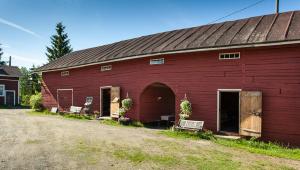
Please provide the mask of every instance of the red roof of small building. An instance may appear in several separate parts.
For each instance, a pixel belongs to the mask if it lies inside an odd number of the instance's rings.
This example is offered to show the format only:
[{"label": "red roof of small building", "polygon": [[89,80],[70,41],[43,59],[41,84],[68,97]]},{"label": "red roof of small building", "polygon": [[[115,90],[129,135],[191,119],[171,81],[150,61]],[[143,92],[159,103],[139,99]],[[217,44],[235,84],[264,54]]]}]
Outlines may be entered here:
[{"label": "red roof of small building", "polygon": [[300,11],[293,11],[283,13],[266,15],[231,21],[178,30],[169,31],[140,37],[101,46],[73,52],[47,64],[37,69],[37,71],[48,71],[60,69],[65,69],[75,67],[79,67],[96,64],[116,61],[155,55],[182,52],[187,52],[195,50],[207,50],[238,47],[242,46],[247,47],[270,45],[277,43],[291,44],[294,43],[300,43]]}]

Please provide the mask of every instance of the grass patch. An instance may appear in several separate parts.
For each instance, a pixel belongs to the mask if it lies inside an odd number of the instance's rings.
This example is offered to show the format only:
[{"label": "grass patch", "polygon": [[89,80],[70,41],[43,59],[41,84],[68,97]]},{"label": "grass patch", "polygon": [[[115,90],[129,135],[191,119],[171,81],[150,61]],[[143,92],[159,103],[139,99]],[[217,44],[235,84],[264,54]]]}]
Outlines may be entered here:
[{"label": "grass patch", "polygon": [[213,141],[213,142],[224,146],[242,149],[250,152],[253,153],[261,154],[276,157],[285,158],[289,159],[300,160],[300,149],[293,149],[282,146],[271,142],[267,143],[266,142],[258,141],[253,139],[249,140],[243,139],[236,140],[217,138],[211,136],[213,136],[210,131],[208,134],[207,132],[201,133],[195,133],[183,131],[176,131],[166,130],[164,131],[160,131],[159,133],[169,137],[183,139],[192,139],[196,140],[200,139],[204,139]]},{"label": "grass patch", "polygon": [[91,120],[95,119],[91,116],[86,115],[72,114],[66,114],[61,116],[63,116],[63,117],[71,119],[75,119],[86,120]]},{"label": "grass patch", "polygon": [[120,159],[131,161],[132,163],[137,164],[145,162],[151,162],[155,164],[158,164],[166,166],[177,165],[180,160],[174,156],[170,155],[152,154],[147,153],[138,148],[120,148],[116,150],[113,153],[114,156]]},{"label": "grass patch", "polygon": [[252,140],[241,139],[237,140],[223,139],[218,138],[218,139],[214,141],[215,143],[226,146],[231,147],[243,149],[248,151],[252,153],[256,153],[266,155],[283,158],[293,159],[296,160],[300,160],[300,149],[293,149],[282,146],[281,145],[269,142],[269,143],[264,142],[260,141]]},{"label": "grass patch", "polygon": [[144,127],[144,126],[141,122],[135,121],[131,121],[127,124],[129,125],[124,125],[115,120],[109,119],[103,119],[105,120],[101,120],[100,123],[103,124],[115,126],[128,127]]},{"label": "grass patch", "polygon": [[73,114],[71,113],[67,114],[53,113],[47,110],[39,111],[34,111],[32,110],[28,112],[29,114],[34,115],[58,115],[65,118],[72,119],[87,120],[92,120],[95,119],[91,116],[85,115]]},{"label": "grass patch", "polygon": [[65,147],[67,152],[70,156],[79,158],[80,161],[83,161],[89,165],[92,164],[97,164],[102,154],[102,149],[98,143],[96,144],[83,139],[80,139],[79,141],[78,139],[74,145],[70,145]]},{"label": "grass patch", "polygon": [[182,139],[192,139],[196,140],[197,139],[201,139],[210,140],[215,139],[215,138],[211,131],[208,131],[196,133],[192,132],[184,131],[177,131],[167,130],[163,130],[165,131],[160,131],[159,133],[169,137]]},{"label": "grass patch", "polygon": [[24,142],[27,144],[38,144],[43,142],[40,140],[34,139],[36,140],[32,139],[29,139]]}]

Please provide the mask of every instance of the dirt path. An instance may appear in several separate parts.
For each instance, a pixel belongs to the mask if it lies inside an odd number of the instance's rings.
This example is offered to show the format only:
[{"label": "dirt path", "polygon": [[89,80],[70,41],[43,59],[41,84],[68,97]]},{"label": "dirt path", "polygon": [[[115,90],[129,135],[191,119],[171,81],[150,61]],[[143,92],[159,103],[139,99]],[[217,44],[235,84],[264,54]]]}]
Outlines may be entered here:
[{"label": "dirt path", "polygon": [[100,124],[98,121],[87,121],[66,119],[56,116],[35,116],[26,114],[27,110],[10,110],[0,109],[0,169],[203,169],[290,169],[300,169],[300,162],[298,161],[276,158],[254,154],[230,148],[217,145],[208,141],[178,140],[170,138],[157,134],[156,130],[141,128],[135,128],[117,127]]}]

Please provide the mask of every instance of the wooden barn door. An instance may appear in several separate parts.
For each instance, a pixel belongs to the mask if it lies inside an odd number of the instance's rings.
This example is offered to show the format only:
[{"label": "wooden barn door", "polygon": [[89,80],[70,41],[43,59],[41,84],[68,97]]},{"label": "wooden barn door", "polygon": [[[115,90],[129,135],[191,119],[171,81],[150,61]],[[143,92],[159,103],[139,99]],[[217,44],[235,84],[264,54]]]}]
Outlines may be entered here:
[{"label": "wooden barn door", "polygon": [[261,136],[261,132],[262,116],[261,118],[262,110],[262,93],[258,91],[242,91],[240,94],[240,135],[247,136],[259,137]]},{"label": "wooden barn door", "polygon": [[6,91],[6,105],[10,106],[14,106],[15,104],[15,93],[12,91]]},{"label": "wooden barn door", "polygon": [[111,117],[115,117],[118,118],[119,116],[118,111],[120,107],[120,87],[111,87],[111,100],[110,109]]}]

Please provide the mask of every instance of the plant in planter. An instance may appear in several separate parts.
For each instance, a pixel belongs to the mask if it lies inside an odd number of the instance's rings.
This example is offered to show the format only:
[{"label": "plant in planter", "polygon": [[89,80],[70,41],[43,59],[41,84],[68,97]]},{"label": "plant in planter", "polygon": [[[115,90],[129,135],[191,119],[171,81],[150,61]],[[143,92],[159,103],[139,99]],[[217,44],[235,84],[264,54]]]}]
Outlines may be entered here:
[{"label": "plant in planter", "polygon": [[119,117],[120,115],[119,120],[118,118],[119,123],[124,124],[129,124],[130,119],[125,117],[125,114],[131,109],[133,104],[132,99],[127,96],[127,98],[122,100],[122,106],[123,107],[119,108]]},{"label": "plant in planter", "polygon": [[185,97],[181,102],[180,107],[180,111],[181,111],[179,115],[181,120],[182,118],[183,120],[189,118],[192,113],[192,109],[191,102],[187,99],[186,95]]}]

